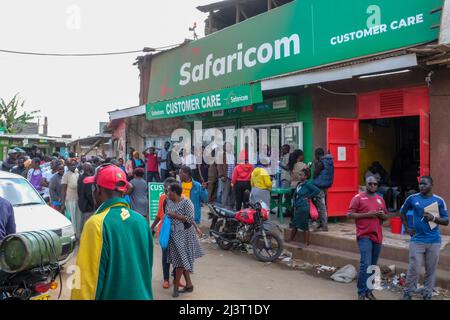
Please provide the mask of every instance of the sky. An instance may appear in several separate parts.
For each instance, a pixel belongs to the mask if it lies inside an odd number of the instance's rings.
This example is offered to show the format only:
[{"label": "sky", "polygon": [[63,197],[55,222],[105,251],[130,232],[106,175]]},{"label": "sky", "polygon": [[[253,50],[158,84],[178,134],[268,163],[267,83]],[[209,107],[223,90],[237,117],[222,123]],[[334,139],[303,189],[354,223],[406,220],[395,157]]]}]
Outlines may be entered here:
[{"label": "sky", "polygon": [[[192,38],[192,33],[187,29],[197,22],[197,33],[200,37],[204,36],[204,22],[206,15],[195,8],[200,5],[216,2],[218,0],[130,0],[126,1],[106,0],[1,0],[0,5],[0,49],[31,52],[70,53],[87,53],[110,52],[139,50],[145,47],[159,47],[180,43],[187,38]],[[93,57],[48,57],[0,53],[0,97],[8,102],[16,92],[25,101],[25,111],[40,110],[40,124],[47,115],[49,124],[48,134],[52,136],[71,134],[75,138],[95,135],[99,129],[99,122],[109,120],[108,111],[139,105],[139,75],[137,67],[132,65],[139,54]]]}]

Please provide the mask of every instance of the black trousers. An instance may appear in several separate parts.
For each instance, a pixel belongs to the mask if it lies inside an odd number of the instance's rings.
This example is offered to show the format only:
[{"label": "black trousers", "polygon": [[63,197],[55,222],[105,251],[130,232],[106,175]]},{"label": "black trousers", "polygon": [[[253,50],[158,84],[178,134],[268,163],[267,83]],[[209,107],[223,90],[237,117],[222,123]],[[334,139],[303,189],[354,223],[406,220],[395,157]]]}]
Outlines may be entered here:
[{"label": "black trousers", "polygon": [[251,189],[251,185],[250,181],[237,181],[237,182],[234,187],[235,191],[236,205],[236,210],[238,211],[242,209],[242,204],[244,203],[245,208],[246,207],[249,201],[249,196]]},{"label": "black trousers", "polygon": [[164,182],[165,179],[169,177],[169,173],[168,170],[164,169],[161,169],[161,182]]},{"label": "black trousers", "polygon": [[149,183],[154,181],[155,182],[160,182],[160,179],[159,172],[152,172],[148,171],[147,174],[147,182]]}]

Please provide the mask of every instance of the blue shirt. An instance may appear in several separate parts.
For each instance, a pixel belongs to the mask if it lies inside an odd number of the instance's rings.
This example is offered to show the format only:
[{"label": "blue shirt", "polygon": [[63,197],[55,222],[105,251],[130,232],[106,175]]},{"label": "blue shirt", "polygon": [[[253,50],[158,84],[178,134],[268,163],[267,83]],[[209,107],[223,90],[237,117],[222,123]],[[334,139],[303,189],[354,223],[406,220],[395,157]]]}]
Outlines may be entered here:
[{"label": "blue shirt", "polygon": [[16,228],[13,208],[11,204],[6,200],[0,197],[0,243],[7,235],[16,233]]},{"label": "blue shirt", "polygon": [[410,210],[412,210],[414,214],[413,215],[415,234],[412,238],[411,241],[419,243],[441,243],[441,237],[439,227],[435,227],[434,229],[431,229],[427,220],[423,218],[424,212],[424,208],[434,203],[438,203],[440,218],[448,218],[448,214],[447,209],[445,202],[441,197],[434,195],[430,197],[425,197],[418,193],[408,197],[405,202],[401,209],[401,214],[406,214]]}]

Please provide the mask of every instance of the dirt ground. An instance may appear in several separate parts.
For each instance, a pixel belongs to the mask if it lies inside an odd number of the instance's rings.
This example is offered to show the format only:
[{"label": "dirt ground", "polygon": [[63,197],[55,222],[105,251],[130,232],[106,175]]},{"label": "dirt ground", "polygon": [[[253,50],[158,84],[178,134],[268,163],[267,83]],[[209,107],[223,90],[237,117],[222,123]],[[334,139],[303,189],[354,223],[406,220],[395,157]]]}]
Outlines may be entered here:
[{"label": "dirt ground", "polygon": [[[314,276],[303,271],[291,269],[279,263],[263,263],[256,260],[253,255],[238,250],[232,251],[224,251],[218,248],[216,244],[203,241],[202,246],[205,251],[205,256],[196,261],[195,272],[192,276],[194,287],[193,293],[181,294],[178,299],[185,300],[196,299],[200,300],[219,299],[255,300],[260,299],[289,300],[351,300],[356,299],[356,282],[344,284]],[[161,248],[155,243],[153,275],[153,287],[155,300],[167,300],[173,299],[171,295],[173,289],[162,289]],[[395,300],[400,298],[400,294],[388,291],[375,291],[374,294],[380,299]],[[70,292],[65,284],[68,275],[63,271],[63,291],[60,299],[70,299]],[[59,288],[52,292],[52,299],[58,299]],[[64,269],[67,270],[68,266],[75,261],[75,256]]]}]

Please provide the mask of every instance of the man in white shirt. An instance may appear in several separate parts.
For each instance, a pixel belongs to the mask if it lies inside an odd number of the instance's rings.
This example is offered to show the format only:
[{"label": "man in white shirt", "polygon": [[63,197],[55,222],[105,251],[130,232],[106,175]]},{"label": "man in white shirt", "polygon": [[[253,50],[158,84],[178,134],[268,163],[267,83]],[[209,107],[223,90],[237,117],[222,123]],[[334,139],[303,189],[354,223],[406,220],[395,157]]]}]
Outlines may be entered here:
[{"label": "man in white shirt", "polygon": [[168,171],[167,163],[169,150],[170,146],[170,142],[166,141],[164,145],[164,148],[158,151],[157,157],[159,166],[160,172],[161,181],[163,181],[169,176]]},{"label": "man in white shirt", "polygon": [[182,164],[189,167],[192,171],[192,176],[194,179],[198,181],[198,172],[196,159],[195,155],[191,152],[188,152],[187,149],[183,149],[183,153]]}]

